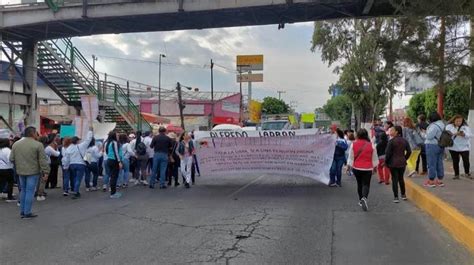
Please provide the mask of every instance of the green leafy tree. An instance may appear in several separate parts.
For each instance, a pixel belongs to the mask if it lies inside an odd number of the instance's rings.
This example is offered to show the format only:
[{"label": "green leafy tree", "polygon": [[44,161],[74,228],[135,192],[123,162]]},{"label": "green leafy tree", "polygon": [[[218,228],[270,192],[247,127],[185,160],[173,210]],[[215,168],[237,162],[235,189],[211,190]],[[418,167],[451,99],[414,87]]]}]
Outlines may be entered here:
[{"label": "green leafy tree", "polygon": [[340,121],[343,128],[350,127],[351,112],[352,110],[351,99],[346,95],[339,95],[328,100],[324,106],[323,105],[323,110],[331,119]]},{"label": "green leafy tree", "polygon": [[322,55],[322,60],[330,66],[336,63],[335,72],[340,74],[339,85],[343,88],[343,92],[351,99],[354,104],[359,121],[369,122],[380,115],[383,111],[388,100],[394,96],[395,88],[400,82],[402,70],[400,64],[399,52],[402,47],[416,32],[407,19],[381,18],[375,18],[363,20],[345,19],[335,21],[315,22],[311,51],[319,49]]},{"label": "green leafy tree", "polygon": [[273,97],[264,97],[262,105],[262,109],[263,113],[268,114],[284,114],[289,112],[290,108],[284,101]]},{"label": "green leafy tree", "polygon": [[[445,106],[445,119],[449,119],[456,114],[460,114],[467,118],[469,109],[470,99],[469,100],[470,84],[466,81],[456,81],[448,83],[446,87]],[[421,114],[428,114],[437,110],[437,98],[438,96],[436,87],[421,93],[414,95],[410,100],[408,108],[408,114],[412,119],[416,119],[417,116]]]}]

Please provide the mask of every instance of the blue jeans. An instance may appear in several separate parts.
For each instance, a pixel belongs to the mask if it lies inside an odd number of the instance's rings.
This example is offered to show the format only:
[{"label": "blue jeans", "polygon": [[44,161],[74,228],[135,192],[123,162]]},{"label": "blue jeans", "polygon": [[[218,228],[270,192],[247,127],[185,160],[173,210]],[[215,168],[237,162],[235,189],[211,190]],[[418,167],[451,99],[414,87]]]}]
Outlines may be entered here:
[{"label": "blue jeans", "polygon": [[444,148],[443,148],[436,144],[426,144],[426,152],[427,160],[428,172],[428,176],[430,180],[435,180],[435,178],[437,178],[441,181],[444,177],[444,169],[443,160],[444,152]]},{"label": "blue jeans", "polygon": [[63,192],[64,192],[68,193],[70,189],[70,183],[71,173],[69,167],[68,169],[62,168],[63,172]]},{"label": "blue jeans", "polygon": [[71,164],[70,167],[71,173],[74,177],[74,187],[73,191],[76,193],[80,193],[80,189],[81,183],[84,177],[86,169],[86,166],[81,164]]},{"label": "blue jeans", "polygon": [[168,155],[165,153],[155,153],[153,159],[153,167],[152,174],[150,177],[150,186],[154,186],[156,177],[157,177],[158,170],[159,168],[160,175],[160,179],[159,177],[160,183],[160,187],[166,186],[165,182],[166,180],[166,171],[168,163]]},{"label": "blue jeans", "polygon": [[85,182],[86,188],[90,188],[91,174],[93,175],[92,182],[92,187],[97,187],[97,183],[98,179],[99,171],[98,163],[96,162],[92,162],[86,167],[85,178]]},{"label": "blue jeans", "polygon": [[345,161],[344,157],[343,159],[334,159],[331,166],[330,171],[330,184],[334,184],[335,183],[339,185],[341,185],[342,172],[342,168],[345,162]]},{"label": "blue jeans", "polygon": [[122,161],[123,168],[120,171],[119,175],[119,179],[118,183],[123,184],[127,184],[129,179],[130,167],[130,160],[124,158]]},{"label": "blue jeans", "polygon": [[19,176],[20,184],[21,188],[20,197],[20,214],[22,215],[26,215],[31,214],[32,204],[33,203],[35,190],[40,177],[39,175],[33,175],[29,176]]}]

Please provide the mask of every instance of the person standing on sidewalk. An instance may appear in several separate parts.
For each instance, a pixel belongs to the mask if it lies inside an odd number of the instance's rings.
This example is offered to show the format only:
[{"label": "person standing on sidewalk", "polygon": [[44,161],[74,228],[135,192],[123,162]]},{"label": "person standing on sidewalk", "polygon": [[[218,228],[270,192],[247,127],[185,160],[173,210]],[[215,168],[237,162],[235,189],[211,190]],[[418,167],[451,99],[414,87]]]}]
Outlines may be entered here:
[{"label": "person standing on sidewalk", "polygon": [[166,134],[166,128],[160,126],[159,131],[159,135],[155,136],[151,142],[150,147],[154,149],[153,164],[153,168],[149,183],[149,188],[153,189],[154,187],[157,176],[159,169],[159,175],[160,189],[167,189],[166,182],[166,175],[169,156],[173,146],[173,142]]},{"label": "person standing on sidewalk", "polygon": [[444,147],[439,146],[439,141],[441,138],[442,133],[445,128],[445,125],[440,116],[437,112],[434,112],[429,115],[429,120],[430,124],[427,129],[426,138],[425,142],[427,159],[428,165],[428,175],[429,179],[424,183],[424,186],[429,187],[443,187],[444,169],[443,161],[444,151]]},{"label": "person standing on sidewalk", "polygon": [[379,141],[377,145],[376,146],[377,153],[379,161],[377,168],[377,170],[379,178],[379,184],[385,183],[387,185],[391,184],[390,183],[390,170],[387,166],[385,161],[386,157],[386,150],[388,143],[388,137],[387,135],[384,131],[379,137]]},{"label": "person standing on sidewalk", "polygon": [[14,165],[20,181],[20,217],[27,219],[37,217],[37,215],[32,212],[32,207],[34,196],[36,186],[40,177],[46,180],[50,171],[44,150],[44,145],[37,141],[37,130],[33,127],[27,127],[24,132],[25,137],[14,144],[10,156],[10,160]]},{"label": "person standing on sidewalk", "polygon": [[411,154],[411,150],[410,145],[407,140],[403,136],[403,130],[401,126],[395,126],[390,129],[389,132],[392,139],[388,143],[386,151],[386,165],[390,168],[392,179],[392,188],[394,195],[394,203],[399,203],[399,199],[398,186],[400,186],[402,200],[406,200],[407,199],[406,195],[404,177],[407,161]]},{"label": "person standing on sidewalk", "polygon": [[7,138],[2,138],[0,141],[0,187],[6,187],[7,193],[7,198],[6,202],[16,202],[16,200],[13,196],[14,176],[13,166],[10,160],[11,149],[10,148],[10,140]]},{"label": "person standing on sidewalk", "polygon": [[123,166],[119,174],[119,187],[121,184],[122,188],[127,188],[128,186],[129,177],[130,169],[130,161],[131,153],[129,150],[129,139],[127,135],[125,134],[120,134],[119,137],[119,142],[122,155],[122,164]]},{"label": "person standing on sidewalk", "polygon": [[420,154],[420,149],[423,144],[423,140],[424,141],[422,137],[417,130],[416,126],[411,118],[407,117],[403,120],[403,137],[408,143],[412,151],[411,153],[411,157],[407,158],[410,163],[407,164],[408,169],[410,170],[409,177],[413,177],[417,173],[416,168],[416,161]]},{"label": "person standing on sidewalk", "polygon": [[359,129],[356,135],[356,139],[353,144],[349,152],[348,165],[352,167],[355,176],[357,181],[357,188],[359,199],[359,206],[361,206],[364,211],[368,211],[368,197],[370,188],[370,184],[372,173],[378,164],[378,158],[377,153],[370,140],[367,130],[363,129]]},{"label": "person standing on sidewalk", "polygon": [[105,148],[107,157],[107,165],[109,169],[110,177],[110,198],[116,199],[120,198],[122,194],[116,191],[117,187],[117,181],[119,176],[119,172],[123,167],[122,160],[122,156],[120,146],[118,142],[118,134],[114,131],[110,131]]},{"label": "person standing on sidewalk", "polygon": [[328,185],[330,187],[342,187],[341,178],[342,180],[342,169],[346,160],[345,152],[348,148],[348,144],[344,138],[344,134],[341,129],[337,128],[336,133],[337,138],[333,160],[330,170],[330,181]]},{"label": "person standing on sidewalk", "polygon": [[70,189],[73,189],[73,185],[70,184],[75,182],[70,180],[72,177],[69,166],[69,161],[66,157],[66,151],[68,147],[72,144],[72,139],[66,136],[63,140],[63,144],[60,151],[62,156],[61,161],[63,176],[63,196],[69,196],[69,193]]},{"label": "person standing on sidewalk", "polygon": [[419,168],[420,162],[422,165],[422,171],[420,175],[425,176],[426,176],[428,171],[427,166],[427,161],[425,143],[424,143],[426,136],[426,132],[428,125],[425,115],[422,114],[417,117],[418,121],[418,123],[416,126],[417,131],[418,135],[420,135],[423,140],[423,142],[420,147],[420,154],[417,159],[416,164],[416,172],[419,172]]},{"label": "person standing on sidewalk", "polygon": [[459,167],[460,157],[462,157],[463,165],[466,178],[471,178],[470,171],[470,163],[469,159],[470,145],[470,139],[472,135],[471,131],[463,117],[460,115],[456,115],[448,122],[450,123],[446,126],[446,130],[452,133],[453,137],[453,146],[448,148],[452,158],[455,175],[453,179],[459,179],[460,175],[460,171]]}]

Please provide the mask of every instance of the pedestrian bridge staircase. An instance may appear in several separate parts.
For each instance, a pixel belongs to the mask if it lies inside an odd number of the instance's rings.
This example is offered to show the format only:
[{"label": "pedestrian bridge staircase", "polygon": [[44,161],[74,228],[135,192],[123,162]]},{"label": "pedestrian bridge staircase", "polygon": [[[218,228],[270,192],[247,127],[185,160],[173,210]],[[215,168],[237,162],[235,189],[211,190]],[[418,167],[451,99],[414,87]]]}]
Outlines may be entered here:
[{"label": "pedestrian bridge staircase", "polygon": [[[106,80],[101,80],[98,74],[83,56],[78,49],[74,47],[70,39],[59,39],[55,40],[43,41],[38,43],[38,76],[68,105],[77,107],[81,107],[80,97],[83,95],[90,95],[97,96],[99,103],[99,111],[106,114],[102,117],[104,122],[116,122],[118,130],[127,132],[134,130],[151,130],[151,126],[142,116],[138,108],[129,98],[126,91],[117,84]],[[4,44],[18,56],[22,54],[22,42],[8,42],[4,41]]]}]

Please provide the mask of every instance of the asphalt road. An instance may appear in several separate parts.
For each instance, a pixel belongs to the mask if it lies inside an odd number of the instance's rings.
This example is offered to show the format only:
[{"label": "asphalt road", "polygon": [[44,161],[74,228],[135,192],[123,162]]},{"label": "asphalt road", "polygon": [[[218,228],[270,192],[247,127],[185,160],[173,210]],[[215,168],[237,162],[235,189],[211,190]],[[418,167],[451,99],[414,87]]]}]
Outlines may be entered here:
[{"label": "asphalt road", "polygon": [[153,190],[143,187],[128,188],[120,200],[109,199],[106,193],[100,192],[83,193],[82,199],[75,201],[61,196],[60,190],[51,191],[47,201],[34,203],[34,211],[40,216],[32,220],[20,220],[16,204],[0,203],[0,264],[222,264],[359,264],[364,265],[419,264],[436,265],[441,264],[474,265],[474,257],[463,247],[447,234],[443,228],[409,202],[393,203],[390,188],[372,181],[372,189],[369,198],[369,212],[362,212],[357,202],[354,178],[345,177],[342,188],[329,188],[310,179],[298,177],[268,175],[258,176],[242,176],[202,177],[197,179],[198,183],[188,191],[182,187],[163,190]]}]

